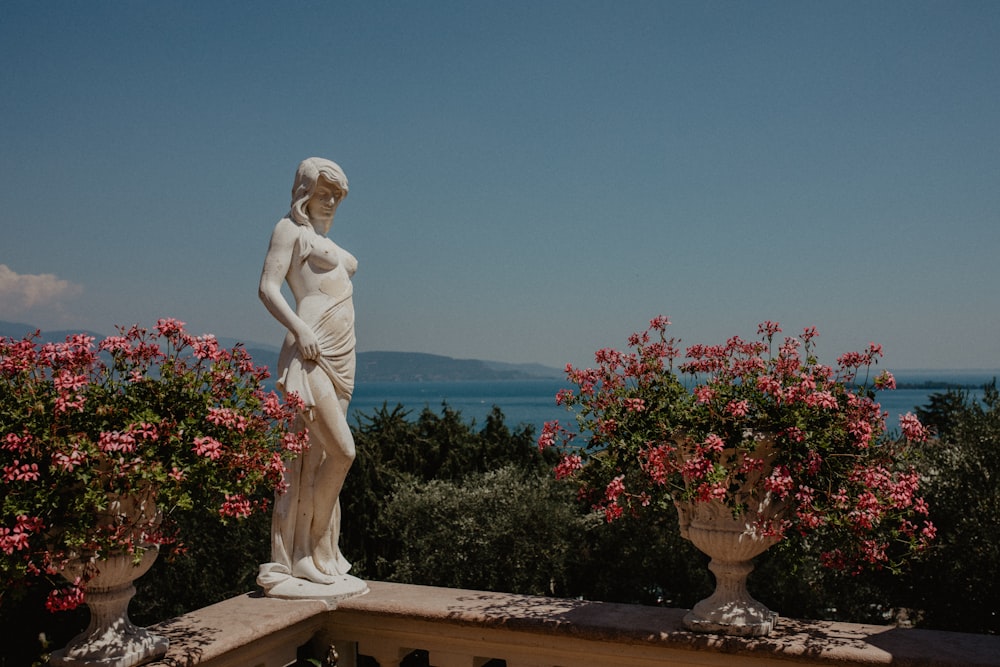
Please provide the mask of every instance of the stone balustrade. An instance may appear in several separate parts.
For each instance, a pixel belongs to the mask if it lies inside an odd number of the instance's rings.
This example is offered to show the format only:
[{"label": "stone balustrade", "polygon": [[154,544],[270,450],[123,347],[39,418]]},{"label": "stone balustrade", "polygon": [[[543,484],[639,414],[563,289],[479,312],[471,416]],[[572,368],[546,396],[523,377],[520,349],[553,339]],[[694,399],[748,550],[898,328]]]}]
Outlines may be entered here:
[{"label": "stone balustrade", "polygon": [[284,667],[295,663],[298,650],[323,659],[334,645],[340,667],[390,667],[426,664],[436,667],[602,667],[686,665],[745,667],[779,664],[819,665],[968,666],[1000,665],[1000,637],[898,628],[886,626],[781,619],[772,635],[757,640],[688,633],[680,623],[685,610],[514,595],[370,581],[370,594],[345,601],[332,610],[320,601],[290,601],[262,597],[256,594],[240,596],[157,625],[155,630],[170,637],[171,647],[165,659],[154,665],[178,667]]}]

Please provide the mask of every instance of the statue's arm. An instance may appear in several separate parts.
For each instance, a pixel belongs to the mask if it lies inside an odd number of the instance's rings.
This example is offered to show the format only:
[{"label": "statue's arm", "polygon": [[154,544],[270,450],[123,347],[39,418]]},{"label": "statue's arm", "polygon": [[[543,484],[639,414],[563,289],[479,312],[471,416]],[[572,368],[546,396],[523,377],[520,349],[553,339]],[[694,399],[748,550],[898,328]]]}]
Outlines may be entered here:
[{"label": "statue's arm", "polygon": [[303,357],[307,359],[316,359],[320,352],[317,338],[309,326],[295,313],[281,293],[281,287],[290,267],[294,248],[300,232],[296,224],[286,218],[278,222],[273,232],[265,259],[259,286],[259,297],[269,312],[295,337]]}]

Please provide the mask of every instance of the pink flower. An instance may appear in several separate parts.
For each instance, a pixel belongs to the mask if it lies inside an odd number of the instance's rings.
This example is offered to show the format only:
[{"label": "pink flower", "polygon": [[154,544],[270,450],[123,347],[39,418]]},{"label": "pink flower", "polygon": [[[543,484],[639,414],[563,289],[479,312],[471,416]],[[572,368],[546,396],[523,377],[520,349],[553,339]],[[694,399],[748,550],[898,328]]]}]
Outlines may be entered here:
[{"label": "pink flower", "polygon": [[745,417],[749,411],[749,403],[745,400],[733,400],[728,403],[726,407],[727,412],[734,417],[738,418]]},{"label": "pink flower", "polygon": [[147,422],[132,423],[128,428],[128,432],[132,435],[147,441],[156,441],[158,438],[158,431],[156,426]]},{"label": "pink flower", "polygon": [[83,464],[87,461],[87,456],[85,452],[79,449],[79,445],[73,442],[71,451],[68,453],[55,451],[52,456],[53,463],[61,469],[67,472],[71,472],[77,467]]},{"label": "pink flower", "polygon": [[282,437],[282,449],[289,452],[296,453],[300,453],[305,450],[308,445],[309,440],[308,431],[304,429],[300,431],[286,432]]},{"label": "pink flower", "polygon": [[610,436],[614,434],[618,426],[618,424],[616,420],[612,418],[598,420],[597,427],[598,432],[605,436]]},{"label": "pink flower", "polygon": [[871,443],[874,431],[871,423],[864,419],[858,419],[848,423],[848,430],[854,437],[856,445],[861,448],[867,448]]},{"label": "pink flower", "polygon": [[623,516],[623,507],[616,502],[611,502],[601,508],[604,513],[606,522],[610,523]]},{"label": "pink flower", "polygon": [[621,495],[625,492],[625,487],[623,481],[625,475],[619,475],[612,480],[607,486],[605,492],[605,496],[607,500],[612,501],[616,500]]},{"label": "pink flower", "polygon": [[936,534],[937,530],[933,523],[929,521],[925,521],[924,526],[921,531],[921,536],[927,540],[935,539]]},{"label": "pink flower", "polygon": [[55,613],[55,612],[72,610],[83,604],[85,600],[80,578],[76,578],[73,584],[67,587],[53,590],[49,593],[45,604],[48,611]]},{"label": "pink flower", "polygon": [[805,434],[799,427],[789,427],[783,431],[783,435],[791,442],[796,443],[800,443],[805,441]]},{"label": "pink flower", "polygon": [[108,336],[99,344],[98,348],[103,351],[114,353],[118,352],[128,354],[131,350],[131,345],[128,339],[122,336]]},{"label": "pink flower", "polygon": [[98,443],[98,447],[105,453],[117,452],[130,453],[135,451],[135,439],[133,435],[116,431],[101,432]]},{"label": "pink flower", "polygon": [[835,397],[828,391],[816,391],[805,397],[804,402],[811,407],[817,407],[830,410],[836,410],[838,407],[838,403]]},{"label": "pink flower", "polygon": [[194,338],[191,341],[194,356],[199,359],[205,359],[211,361],[217,361],[220,357],[219,345],[217,339],[212,335],[206,335]]},{"label": "pink flower", "polygon": [[726,447],[725,441],[719,436],[715,434],[709,434],[702,443],[703,451],[708,452],[721,453]]},{"label": "pink flower", "polygon": [[666,485],[669,481],[669,475],[677,469],[670,455],[675,451],[673,447],[665,444],[656,445],[647,442],[647,447],[640,453],[642,469],[656,485]]},{"label": "pink flower", "polygon": [[222,455],[222,445],[217,439],[206,436],[195,438],[193,450],[200,456],[204,456],[212,460],[218,460]]},{"label": "pink flower", "polygon": [[53,379],[53,384],[58,391],[69,393],[81,393],[87,386],[89,381],[87,376],[82,374],[76,374],[67,370],[62,370]]},{"label": "pink flower", "polygon": [[11,555],[16,551],[20,551],[26,549],[30,546],[30,538],[31,534],[40,532],[44,528],[44,524],[40,519],[30,517],[23,515],[19,515],[16,520],[13,530],[5,527],[0,527],[0,550],[6,554]]},{"label": "pink flower", "polygon": [[85,397],[80,394],[61,394],[55,399],[54,409],[57,414],[73,411],[82,411],[85,404]]},{"label": "pink flower", "polygon": [[875,379],[874,384],[875,388],[881,390],[896,390],[896,382],[894,376],[889,371],[885,370],[880,373]]},{"label": "pink flower", "polygon": [[232,495],[226,494],[225,501],[219,511],[220,515],[224,517],[243,518],[250,516],[252,513],[252,506],[249,500],[240,494]]},{"label": "pink flower", "polygon": [[7,433],[0,448],[1,448],[16,454],[22,454],[31,444],[33,440],[32,436],[28,433],[21,437],[14,433]]},{"label": "pink flower", "polygon": [[685,460],[680,470],[682,477],[685,481],[695,481],[703,478],[714,469],[712,462],[703,456],[699,455]]},{"label": "pink flower", "polygon": [[775,494],[779,498],[784,498],[793,487],[793,481],[789,469],[783,465],[779,465],[774,467],[770,475],[764,481],[765,490]]},{"label": "pink flower", "polygon": [[39,479],[40,475],[39,468],[37,463],[26,463],[22,464],[19,460],[15,459],[12,464],[3,468],[3,481],[8,483],[20,481],[30,482]]},{"label": "pink flower", "polygon": [[630,412],[640,412],[644,411],[646,407],[645,400],[641,398],[629,398],[624,400],[625,408]]},{"label": "pink flower", "polygon": [[206,420],[214,424],[223,426],[227,428],[241,433],[245,431],[247,427],[247,421],[243,415],[229,408],[216,408],[214,407],[209,409]]},{"label": "pink flower", "polygon": [[561,429],[558,421],[548,421],[543,424],[542,432],[537,441],[537,445],[540,450],[556,445],[556,439]]},{"label": "pink flower", "polygon": [[662,333],[671,323],[668,317],[664,315],[659,315],[650,320],[650,329],[658,331]]},{"label": "pink flower", "polygon": [[572,390],[566,389],[561,389],[556,395],[556,405],[564,405],[568,404],[573,398],[574,394]]},{"label": "pink flower", "polygon": [[911,413],[907,413],[899,417],[901,431],[906,439],[915,442],[922,442],[928,440],[928,435],[927,431],[916,416]]},{"label": "pink flower", "polygon": [[759,376],[756,381],[756,385],[759,390],[765,393],[779,398],[782,396],[783,390],[780,380],[771,375],[764,374]]},{"label": "pink flower", "polygon": [[697,402],[701,404],[706,404],[711,402],[715,397],[717,391],[706,385],[699,385],[694,391],[694,396]]},{"label": "pink flower", "polygon": [[562,458],[555,468],[555,475],[556,479],[563,479],[573,475],[577,471],[583,468],[582,458],[576,454],[568,454]]},{"label": "pink flower", "polygon": [[708,502],[712,500],[724,500],[727,494],[727,489],[722,483],[712,483],[704,482],[696,488],[696,496],[698,501],[703,502]]},{"label": "pink flower", "polygon": [[769,338],[781,332],[780,325],[776,322],[768,321],[758,324],[758,334],[766,336]]},{"label": "pink flower", "polygon": [[862,557],[868,562],[872,564],[878,564],[887,560],[886,552],[887,544],[883,542],[879,542],[874,540],[863,540],[861,544],[862,550]]},{"label": "pink flower", "polygon": [[160,335],[169,338],[170,336],[182,333],[185,323],[172,318],[162,318],[157,321],[156,330]]}]

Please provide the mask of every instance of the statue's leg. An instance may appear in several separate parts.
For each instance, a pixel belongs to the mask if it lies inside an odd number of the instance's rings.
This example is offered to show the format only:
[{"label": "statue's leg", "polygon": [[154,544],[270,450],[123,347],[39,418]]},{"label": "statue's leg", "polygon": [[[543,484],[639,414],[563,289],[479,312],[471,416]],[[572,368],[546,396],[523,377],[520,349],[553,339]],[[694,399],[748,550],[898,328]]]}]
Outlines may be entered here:
[{"label": "statue's leg", "polygon": [[309,557],[297,548],[292,575],[320,583],[333,583],[335,575],[340,574],[339,530],[339,495],[355,456],[354,442],[342,404],[330,386],[313,388],[316,403],[312,411],[313,418],[307,422],[310,433],[310,458],[303,463],[302,486],[299,503],[309,505],[298,512],[302,519],[309,513],[311,521],[296,528],[296,543],[308,533]]}]

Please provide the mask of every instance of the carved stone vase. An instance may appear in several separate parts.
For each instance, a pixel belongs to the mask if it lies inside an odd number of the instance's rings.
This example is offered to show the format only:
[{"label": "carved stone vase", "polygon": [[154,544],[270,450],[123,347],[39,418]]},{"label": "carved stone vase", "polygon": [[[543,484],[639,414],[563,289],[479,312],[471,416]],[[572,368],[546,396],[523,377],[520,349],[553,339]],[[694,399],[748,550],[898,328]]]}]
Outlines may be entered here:
[{"label": "carved stone vase", "polygon": [[682,537],[689,540],[701,551],[711,557],[709,568],[716,578],[716,588],[711,596],[697,603],[683,619],[685,626],[692,631],[750,637],[767,635],[775,626],[777,615],[749,594],[746,585],[747,576],[753,569],[752,559],[776,543],[778,538],[761,535],[754,525],[762,518],[772,518],[774,510],[767,501],[737,516],[721,502],[714,500],[706,502],[691,501],[676,503]]},{"label": "carved stone vase", "polygon": [[[136,591],[133,582],[150,570],[158,555],[159,546],[145,543],[143,531],[152,523],[158,523],[160,516],[155,505],[153,489],[147,489],[139,493],[120,496],[110,494],[108,507],[99,514],[100,524],[112,526],[119,525],[131,526],[134,544],[142,544],[144,549],[138,562],[133,554],[119,552],[97,562],[98,572],[88,581],[83,598],[90,611],[89,627],[69,642],[66,647],[53,653],[49,664],[57,666],[131,667],[162,657],[168,649],[168,640],[132,623],[128,615],[128,606]],[[72,560],[61,573],[67,580],[73,581],[84,573],[84,562]]]},{"label": "carved stone vase", "polygon": [[[71,666],[131,667],[165,655],[168,645],[168,640],[132,623],[128,615],[128,606],[136,591],[133,582],[151,568],[158,555],[158,548],[146,548],[137,566],[131,554],[116,554],[98,563],[99,573],[88,582],[85,593],[85,601],[90,611],[89,628],[72,640],[65,648],[53,653],[49,664]],[[63,574],[69,579],[74,568],[70,567]]]}]

